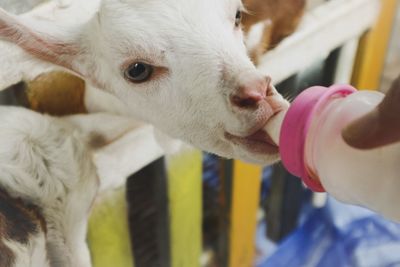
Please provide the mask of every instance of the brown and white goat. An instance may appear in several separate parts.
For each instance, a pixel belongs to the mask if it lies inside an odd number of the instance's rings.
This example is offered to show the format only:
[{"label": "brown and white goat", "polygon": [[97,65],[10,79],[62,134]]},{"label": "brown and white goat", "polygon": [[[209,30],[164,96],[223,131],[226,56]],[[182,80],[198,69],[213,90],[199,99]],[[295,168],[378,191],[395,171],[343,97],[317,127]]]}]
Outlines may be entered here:
[{"label": "brown and white goat", "polygon": [[[69,116],[61,119],[39,114],[23,108],[0,106],[0,138],[3,142],[0,147],[0,267],[44,267],[48,266],[67,267],[90,267],[91,263],[86,240],[86,232],[89,213],[99,187],[99,181],[93,155],[96,150],[120,137],[134,127],[129,119],[103,114]],[[108,121],[107,125],[103,125],[103,121]]]},{"label": "brown and white goat", "polygon": [[251,57],[255,63],[258,63],[259,59],[266,51],[275,47],[286,37],[294,32],[297,28],[305,11],[307,0],[243,0],[243,2],[247,12],[243,14],[243,29],[246,34],[246,42],[247,48]]}]

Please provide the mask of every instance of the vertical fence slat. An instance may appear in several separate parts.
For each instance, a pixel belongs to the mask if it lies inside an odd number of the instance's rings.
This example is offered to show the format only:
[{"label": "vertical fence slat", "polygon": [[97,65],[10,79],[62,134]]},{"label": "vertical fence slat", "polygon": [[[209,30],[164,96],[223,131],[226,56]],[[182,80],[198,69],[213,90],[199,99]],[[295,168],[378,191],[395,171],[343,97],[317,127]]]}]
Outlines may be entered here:
[{"label": "vertical fence slat", "polygon": [[380,15],[375,26],[361,38],[360,45],[356,60],[355,69],[352,80],[352,84],[357,88],[362,89],[376,89],[380,86],[381,76],[385,61],[386,54],[389,43],[394,20],[397,8],[398,0],[381,0],[382,7]]},{"label": "vertical fence slat", "polygon": [[112,266],[119,267],[134,267],[132,256],[130,241],[126,208],[125,192],[125,188],[121,188],[121,189],[103,194],[96,203],[93,209],[89,224],[88,237],[88,241],[91,253],[93,265],[95,267],[108,267]]},{"label": "vertical fence slat", "polygon": [[231,208],[231,221],[229,241],[229,267],[250,267],[254,265],[255,253],[255,238],[257,222],[257,214],[259,205],[262,167],[244,163],[239,161],[235,161],[233,167],[233,184]]},{"label": "vertical fence slat", "polygon": [[202,247],[201,229],[202,219],[202,211],[201,207],[202,199],[202,152],[191,150],[182,152],[177,155],[168,157],[168,175],[170,222],[171,231],[170,235],[172,264],[173,267],[195,267],[200,266],[200,259]]},{"label": "vertical fence slat", "polygon": [[165,162],[165,158],[160,158],[133,175],[128,179],[127,186],[127,198],[129,210],[128,213],[133,252],[136,267],[170,267],[170,236],[169,217],[167,176]]}]

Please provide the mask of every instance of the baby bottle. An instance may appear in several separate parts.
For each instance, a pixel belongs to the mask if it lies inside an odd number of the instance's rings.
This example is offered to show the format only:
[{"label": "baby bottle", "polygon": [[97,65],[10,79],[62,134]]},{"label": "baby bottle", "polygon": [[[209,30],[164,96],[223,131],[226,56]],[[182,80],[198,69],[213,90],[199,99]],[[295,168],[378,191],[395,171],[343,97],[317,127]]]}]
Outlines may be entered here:
[{"label": "baby bottle", "polygon": [[369,91],[359,91],[347,85],[337,85],[329,88],[321,87],[313,87],[306,90],[296,98],[284,117],[279,136],[280,152],[283,164],[294,175],[300,177],[309,188],[317,192],[327,192],[339,200],[352,204],[360,205],[376,211],[393,220],[400,221],[400,179],[400,143],[369,150],[361,150],[353,148],[346,144],[341,135],[342,129],[356,119],[369,112],[381,102],[384,96],[381,92]]}]

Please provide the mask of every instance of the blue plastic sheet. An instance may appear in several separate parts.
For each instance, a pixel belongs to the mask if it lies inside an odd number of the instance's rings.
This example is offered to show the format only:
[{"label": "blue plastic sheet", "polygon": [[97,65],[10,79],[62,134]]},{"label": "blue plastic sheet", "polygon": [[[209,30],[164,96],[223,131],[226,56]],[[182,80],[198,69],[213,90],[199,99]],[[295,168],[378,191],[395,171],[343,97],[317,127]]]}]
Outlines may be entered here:
[{"label": "blue plastic sheet", "polygon": [[274,254],[268,258],[266,262],[257,265],[260,267],[356,267],[395,267],[400,266],[400,225],[386,220],[371,212],[359,207],[351,206],[340,203],[335,200],[330,198],[326,206],[322,209],[310,209],[305,218],[303,223],[298,229],[279,245]]}]

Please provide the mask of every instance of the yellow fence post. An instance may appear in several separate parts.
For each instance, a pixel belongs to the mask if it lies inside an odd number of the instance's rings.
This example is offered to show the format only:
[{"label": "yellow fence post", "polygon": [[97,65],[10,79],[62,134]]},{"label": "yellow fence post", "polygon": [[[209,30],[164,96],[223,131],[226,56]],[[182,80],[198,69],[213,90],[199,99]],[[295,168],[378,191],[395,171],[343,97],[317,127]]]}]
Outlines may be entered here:
[{"label": "yellow fence post", "polygon": [[232,190],[231,211],[229,243],[229,267],[251,267],[254,265],[255,255],[255,239],[257,223],[257,215],[259,206],[262,168],[259,166],[248,164],[238,161],[234,161],[233,168],[232,182],[233,186]]},{"label": "yellow fence post", "polygon": [[88,241],[91,253],[93,265],[95,267],[132,267],[134,266],[133,262],[131,244],[128,224],[125,191],[124,187],[118,190],[107,192],[100,196],[93,209],[89,224],[88,237]]},{"label": "yellow fence post", "polygon": [[386,54],[392,31],[394,18],[395,18],[398,0],[381,0],[382,3],[380,15],[375,26],[361,38],[360,44],[356,59],[354,72],[352,79],[352,83],[356,88],[363,89],[378,89],[380,84],[382,71],[384,66]]},{"label": "yellow fence post", "polygon": [[198,151],[190,150],[168,157],[168,181],[169,203],[171,233],[170,234],[172,267],[196,267],[200,266],[200,259],[202,247],[202,153]]}]

